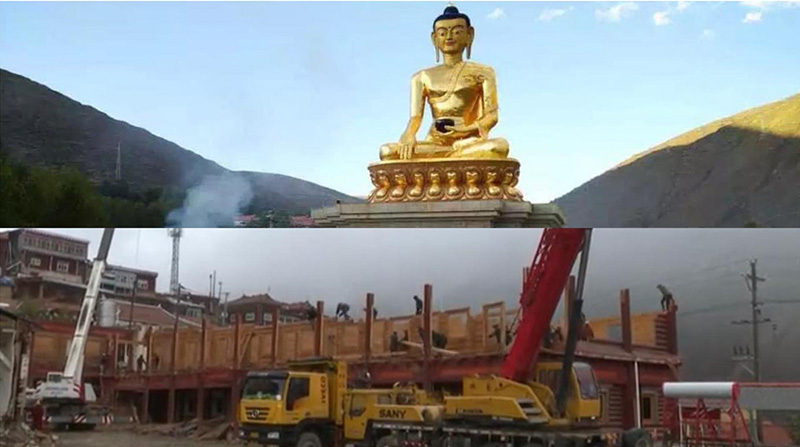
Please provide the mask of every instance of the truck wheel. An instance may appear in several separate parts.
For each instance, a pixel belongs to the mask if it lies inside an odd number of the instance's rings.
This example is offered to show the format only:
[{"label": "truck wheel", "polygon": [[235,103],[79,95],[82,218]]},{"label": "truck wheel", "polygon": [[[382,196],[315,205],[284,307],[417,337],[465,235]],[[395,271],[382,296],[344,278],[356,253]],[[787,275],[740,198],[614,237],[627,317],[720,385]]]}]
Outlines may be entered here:
[{"label": "truck wheel", "polygon": [[396,437],[392,435],[388,435],[381,437],[378,441],[375,447],[397,447],[398,443]]},{"label": "truck wheel", "polygon": [[296,443],[296,447],[322,447],[322,443],[319,437],[316,433],[310,432],[306,432],[301,435]]},{"label": "truck wheel", "polygon": [[653,447],[653,441],[651,435],[646,430],[638,429],[629,430],[623,434],[622,443],[622,447]]}]

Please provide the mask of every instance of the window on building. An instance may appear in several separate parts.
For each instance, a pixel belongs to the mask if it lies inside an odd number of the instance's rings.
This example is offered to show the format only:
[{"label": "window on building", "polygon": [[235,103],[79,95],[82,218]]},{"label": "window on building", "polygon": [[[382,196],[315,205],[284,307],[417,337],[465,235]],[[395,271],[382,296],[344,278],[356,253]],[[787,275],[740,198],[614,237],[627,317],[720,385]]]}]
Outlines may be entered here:
[{"label": "window on building", "polygon": [[31,257],[29,263],[30,266],[35,267],[40,267],[41,265],[41,259],[37,257]]},{"label": "window on building", "polygon": [[657,406],[658,402],[658,396],[653,393],[642,393],[640,397],[642,424],[653,424],[658,422],[658,410]]},{"label": "window on building", "polygon": [[255,321],[255,312],[246,312],[244,316],[244,321],[247,322],[251,322]]},{"label": "window on building", "polygon": [[58,261],[56,266],[56,270],[59,272],[66,273],[69,271],[69,263],[66,261]]},{"label": "window on building", "polygon": [[264,312],[262,316],[262,320],[264,324],[271,323],[272,321],[272,316],[271,312]]},{"label": "window on building", "polygon": [[137,282],[137,288],[141,290],[144,289],[148,289],[149,286],[149,282],[145,279],[139,279]]}]

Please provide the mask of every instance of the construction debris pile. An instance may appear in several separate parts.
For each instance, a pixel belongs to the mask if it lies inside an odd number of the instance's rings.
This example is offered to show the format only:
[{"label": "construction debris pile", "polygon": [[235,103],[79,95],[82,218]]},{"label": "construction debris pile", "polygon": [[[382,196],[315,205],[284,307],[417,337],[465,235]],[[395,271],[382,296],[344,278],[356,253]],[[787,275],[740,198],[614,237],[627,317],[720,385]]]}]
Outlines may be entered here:
[{"label": "construction debris pile", "polygon": [[49,434],[34,430],[24,423],[11,423],[0,427],[0,447],[52,447],[57,445],[58,437],[52,434]]},{"label": "construction debris pile", "polygon": [[146,434],[153,433],[176,437],[180,437],[201,440],[225,440],[232,441],[236,440],[236,434],[231,423],[224,417],[200,421],[193,419],[185,422],[170,424],[148,424],[136,426],[135,430],[137,433]]}]

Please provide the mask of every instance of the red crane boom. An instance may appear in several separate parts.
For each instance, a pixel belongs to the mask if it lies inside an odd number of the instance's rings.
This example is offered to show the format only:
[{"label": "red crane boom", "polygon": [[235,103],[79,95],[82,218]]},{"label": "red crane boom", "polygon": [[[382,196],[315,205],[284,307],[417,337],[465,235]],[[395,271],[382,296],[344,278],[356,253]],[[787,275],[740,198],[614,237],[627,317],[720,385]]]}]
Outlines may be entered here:
[{"label": "red crane boom", "polygon": [[559,302],[562,293],[578,255],[587,243],[589,229],[545,229],[525,280],[520,300],[521,319],[510,350],[501,369],[501,376],[523,383],[528,379],[529,369],[537,360],[543,338],[550,327],[550,322]]}]

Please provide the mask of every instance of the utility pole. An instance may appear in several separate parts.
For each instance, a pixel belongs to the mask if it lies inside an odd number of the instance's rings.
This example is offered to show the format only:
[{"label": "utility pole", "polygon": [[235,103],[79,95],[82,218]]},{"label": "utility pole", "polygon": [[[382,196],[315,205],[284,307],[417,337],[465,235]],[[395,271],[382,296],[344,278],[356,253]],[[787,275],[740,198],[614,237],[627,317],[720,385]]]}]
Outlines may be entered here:
[{"label": "utility pole", "polygon": [[229,292],[225,292],[224,311],[225,317],[229,322],[228,309],[228,300]]},{"label": "utility pole", "polygon": [[757,289],[758,283],[766,281],[765,278],[758,277],[756,272],[757,259],[750,261],[750,274],[742,274],[751,293],[751,298],[752,320],[742,320],[731,322],[736,325],[747,324],[752,326],[753,368],[754,381],[759,382],[761,378],[760,369],[759,328],[759,324],[771,322],[770,318],[761,318],[761,311],[760,307],[763,303],[758,301]]},{"label": "utility pole", "polygon": [[[763,303],[758,301],[757,289],[758,283],[767,280],[758,276],[756,271],[757,259],[750,260],[750,274],[741,274],[745,279],[747,286],[751,293],[751,298],[752,320],[745,319],[732,322],[735,325],[748,324],[752,326],[752,335],[753,351],[752,355],[753,367],[752,373],[754,377],[755,382],[760,382],[761,378],[760,368],[759,329],[759,324],[771,322],[770,318],[761,318],[761,311],[760,307]],[[754,421],[755,425],[756,441],[760,440],[762,435],[761,430],[760,415],[753,410],[752,420]],[[746,355],[749,358],[749,349]]]}]

